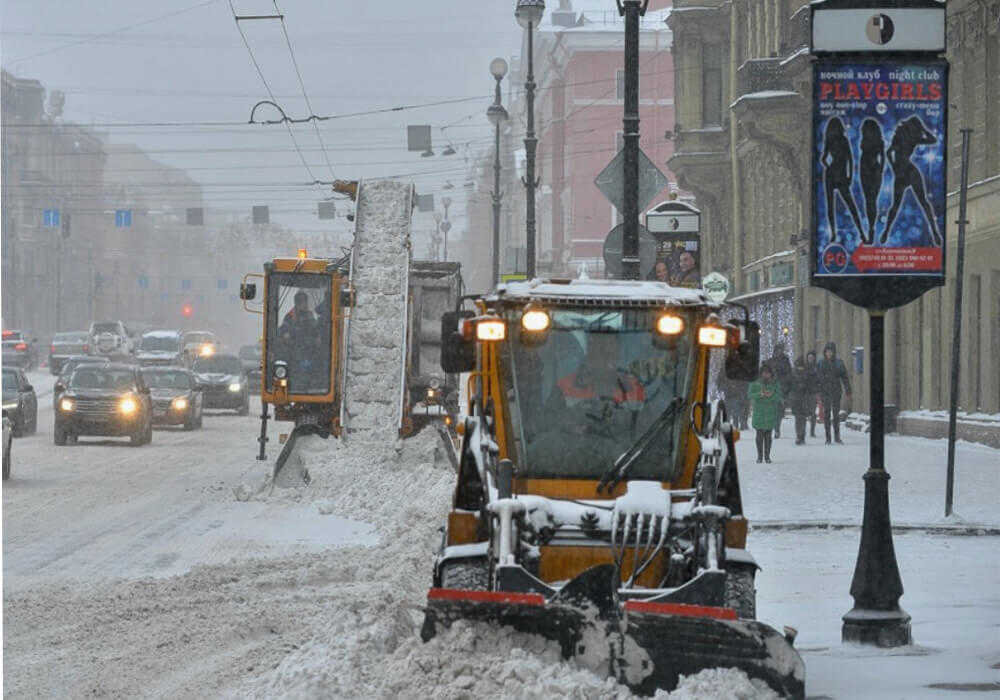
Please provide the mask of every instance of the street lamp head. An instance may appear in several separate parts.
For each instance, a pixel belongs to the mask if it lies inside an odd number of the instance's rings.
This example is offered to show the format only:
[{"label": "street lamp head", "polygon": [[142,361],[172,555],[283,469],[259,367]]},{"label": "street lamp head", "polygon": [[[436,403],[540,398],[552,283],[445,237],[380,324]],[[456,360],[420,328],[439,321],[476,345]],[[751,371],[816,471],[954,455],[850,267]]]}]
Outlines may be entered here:
[{"label": "street lamp head", "polygon": [[450,206],[452,202],[451,198],[446,196],[447,197],[443,197],[442,201],[442,205],[444,206],[446,210]]},{"label": "street lamp head", "polygon": [[507,74],[508,68],[508,64],[505,59],[498,57],[491,61],[489,69],[491,74],[496,80],[500,80]]},{"label": "street lamp head", "polygon": [[517,4],[515,12],[515,16],[519,24],[522,28],[537,27],[543,15],[545,6],[544,0],[517,0]]},{"label": "street lamp head", "polygon": [[506,110],[502,105],[496,104],[489,105],[487,112],[487,117],[492,125],[497,126],[508,120],[508,114]]},{"label": "street lamp head", "polygon": [[434,212],[433,216],[436,223],[440,224],[443,218],[442,214],[439,212]]}]

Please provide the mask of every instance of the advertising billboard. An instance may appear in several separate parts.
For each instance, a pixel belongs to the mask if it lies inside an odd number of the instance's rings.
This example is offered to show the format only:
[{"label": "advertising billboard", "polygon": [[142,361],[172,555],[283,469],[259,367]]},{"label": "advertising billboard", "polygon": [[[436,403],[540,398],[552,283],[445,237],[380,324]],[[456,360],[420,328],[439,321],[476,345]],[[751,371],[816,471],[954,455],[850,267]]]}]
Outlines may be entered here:
[{"label": "advertising billboard", "polygon": [[813,156],[814,278],[863,277],[944,277],[947,144],[947,63],[940,61],[904,61],[850,62],[821,60],[814,64]]}]

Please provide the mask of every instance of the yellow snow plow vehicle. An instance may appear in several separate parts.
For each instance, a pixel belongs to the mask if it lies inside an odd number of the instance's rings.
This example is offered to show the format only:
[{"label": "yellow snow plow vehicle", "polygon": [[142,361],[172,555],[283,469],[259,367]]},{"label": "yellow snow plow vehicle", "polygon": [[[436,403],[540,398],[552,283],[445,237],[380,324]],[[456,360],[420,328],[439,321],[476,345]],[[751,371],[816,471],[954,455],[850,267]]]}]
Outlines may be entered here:
[{"label": "yellow snow plow vehicle", "polygon": [[295,427],[289,435],[275,468],[276,474],[292,450],[297,437],[308,432],[326,437],[340,434],[340,409],[343,383],[340,377],[345,319],[352,300],[347,275],[349,260],[346,256],[340,260],[311,258],[304,249],[294,258],[277,258],[265,264],[263,274],[247,274],[239,292],[244,305],[257,297],[256,283],[248,281],[255,278],[263,281],[261,313],[263,317],[261,391],[262,412],[258,459],[264,460],[267,437],[268,405],[274,406],[274,420],[295,421]]},{"label": "yellow snow plow vehicle", "polygon": [[740,307],[715,304],[699,290],[680,289],[652,281],[538,280],[501,285],[495,293],[475,300],[475,310],[448,312],[442,319],[442,364],[445,372],[468,372],[468,403],[457,429],[462,437],[457,483],[429,593],[422,636],[426,640],[457,619],[491,621],[558,641],[565,657],[582,657],[642,694],[675,687],[680,676],[715,667],[738,667],[785,696],[804,697],[804,664],[792,645],[794,630],[782,634],[755,619],[755,561],[746,548],[747,522],[743,513],[734,445],[738,437],[721,402],[707,403],[710,356],[719,353],[730,378],[755,379],[759,360],[759,328]]}]

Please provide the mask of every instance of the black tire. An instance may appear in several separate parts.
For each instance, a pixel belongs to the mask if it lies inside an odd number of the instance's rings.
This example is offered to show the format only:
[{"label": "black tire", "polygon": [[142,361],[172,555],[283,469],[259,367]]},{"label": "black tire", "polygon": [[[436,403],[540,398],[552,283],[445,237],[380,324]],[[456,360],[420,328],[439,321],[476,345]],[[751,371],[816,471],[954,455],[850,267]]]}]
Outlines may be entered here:
[{"label": "black tire", "polygon": [[10,440],[5,447],[2,460],[2,480],[5,481],[10,478],[11,470],[11,456],[12,440]]},{"label": "black tire", "polygon": [[739,563],[728,563],[726,567],[727,574],[725,584],[725,606],[735,610],[741,619],[756,619],[756,602],[755,580],[756,566]]},{"label": "black tire", "polygon": [[53,437],[54,441],[54,445],[59,446],[65,446],[67,443],[67,434],[66,430],[56,423],[54,430]]},{"label": "black tire", "polygon": [[147,427],[144,440],[144,444],[151,444],[153,440],[153,429],[152,420],[150,420]]},{"label": "black tire", "polygon": [[446,588],[464,590],[489,590],[490,577],[488,564],[485,559],[463,559],[447,561],[442,565],[440,571],[441,587]]},{"label": "black tire", "polygon": [[37,413],[37,406],[36,409],[27,428],[25,432],[26,435],[34,435],[37,431],[37,424],[38,420]]},{"label": "black tire", "polygon": [[13,437],[18,438],[23,437],[25,434],[24,417],[22,412],[18,411],[12,419],[12,433]]},{"label": "black tire", "polygon": [[132,433],[129,437],[129,444],[134,447],[137,447],[145,444],[146,432],[145,428],[141,428]]},{"label": "black tire", "polygon": [[203,413],[199,413],[197,418],[196,427],[200,430],[203,426]]},{"label": "black tire", "polygon": [[237,411],[237,415],[241,416],[245,416],[249,415],[249,397],[247,396],[241,406]]},{"label": "black tire", "polygon": [[194,430],[197,426],[197,422],[195,417],[192,410],[192,412],[185,421],[183,425],[183,431],[190,431]]}]

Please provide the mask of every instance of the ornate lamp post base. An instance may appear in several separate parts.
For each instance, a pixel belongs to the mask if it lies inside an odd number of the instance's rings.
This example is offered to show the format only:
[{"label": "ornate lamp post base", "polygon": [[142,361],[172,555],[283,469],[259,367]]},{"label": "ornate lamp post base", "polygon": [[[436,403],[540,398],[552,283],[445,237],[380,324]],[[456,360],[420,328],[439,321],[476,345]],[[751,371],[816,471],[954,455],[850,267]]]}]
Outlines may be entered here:
[{"label": "ornate lamp post base", "polygon": [[843,643],[852,643],[889,648],[908,645],[912,643],[910,616],[900,608],[890,611],[869,610],[856,607],[843,616],[842,639]]}]

